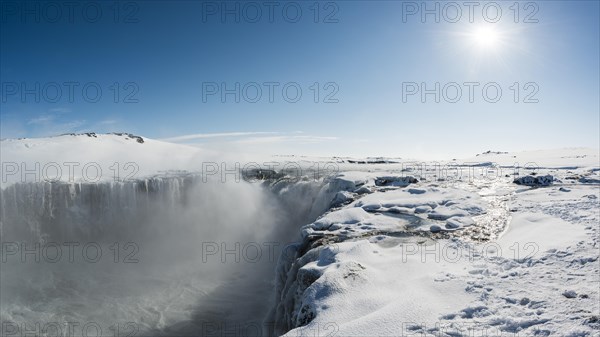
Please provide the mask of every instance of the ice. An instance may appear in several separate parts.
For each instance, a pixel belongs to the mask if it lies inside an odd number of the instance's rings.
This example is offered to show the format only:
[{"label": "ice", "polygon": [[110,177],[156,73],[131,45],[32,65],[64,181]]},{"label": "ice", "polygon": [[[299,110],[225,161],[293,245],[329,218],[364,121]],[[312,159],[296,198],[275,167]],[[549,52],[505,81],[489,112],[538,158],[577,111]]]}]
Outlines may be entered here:
[{"label": "ice", "polygon": [[[108,173],[115,161],[140,164],[135,179],[114,180],[111,174],[92,184],[76,173],[74,180],[21,182],[22,176],[8,174],[0,194],[0,233],[3,241],[46,242],[72,240],[106,243],[134,241],[140,245],[140,263],[132,265],[114,264],[35,265],[8,263],[2,265],[0,317],[5,321],[132,321],[142,328],[141,336],[199,335],[203,322],[247,323],[265,320],[265,334],[276,336],[374,336],[459,336],[486,335],[595,336],[600,328],[599,260],[600,235],[598,205],[600,173],[597,150],[581,149],[544,150],[514,153],[494,152],[451,162],[478,174],[451,179],[404,166],[398,159],[301,158],[305,168],[313,162],[337,162],[337,172],[314,179],[311,172],[302,177],[291,177],[279,171],[251,175],[256,181],[222,183],[218,174],[210,184],[203,183],[202,162],[227,160],[206,150],[126,135],[67,136],[1,141],[3,162],[25,163],[30,167],[36,162],[97,161]],[[202,241],[224,242],[273,241],[287,246],[276,261],[250,265],[200,264]],[[506,170],[491,178],[480,172],[496,167]]]},{"label": "ice", "polygon": [[[408,189],[405,184],[387,183],[393,175],[364,174],[371,193],[357,196],[357,201],[328,213],[315,223],[304,226],[303,237],[310,250],[297,250],[298,259],[283,262],[294,267],[279,275],[282,286],[278,287],[276,297],[286,310],[274,310],[269,318],[277,322],[271,335],[303,336],[336,334],[346,336],[391,336],[412,335],[435,336],[506,335],[542,335],[595,336],[599,328],[600,296],[597,284],[599,268],[598,188],[585,185],[591,178],[569,182],[567,187],[551,187],[548,182],[560,183],[577,172],[588,177],[597,171],[598,155],[576,149],[577,156],[567,156],[565,151],[546,151],[517,154],[486,154],[486,158],[532,158],[547,166],[542,168],[555,176],[530,176],[520,181],[533,187],[517,188],[510,177],[493,181],[483,179],[463,184],[416,182]],[[434,222],[423,225],[430,234],[410,235],[414,219],[429,219]],[[497,231],[486,239],[470,234],[489,229]],[[415,217],[407,222],[398,218],[390,222],[397,213]],[[326,260],[316,253],[320,250],[328,252]]]}]

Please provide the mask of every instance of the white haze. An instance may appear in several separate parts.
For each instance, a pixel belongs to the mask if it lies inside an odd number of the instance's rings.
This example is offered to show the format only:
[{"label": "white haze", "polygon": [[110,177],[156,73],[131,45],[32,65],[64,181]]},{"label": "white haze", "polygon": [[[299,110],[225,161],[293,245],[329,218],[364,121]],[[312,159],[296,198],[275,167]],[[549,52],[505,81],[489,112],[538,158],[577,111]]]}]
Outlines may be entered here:
[{"label": "white haze", "polygon": [[[1,320],[19,324],[37,322],[43,327],[51,323],[78,322],[80,327],[92,321],[101,327],[103,335],[111,335],[116,323],[125,335],[134,329],[126,322],[134,322],[139,335],[201,334],[215,328],[215,319],[221,322],[217,329],[230,329],[239,326],[259,326],[272,300],[272,284],[276,260],[285,244],[296,238],[298,226],[310,221],[309,213],[313,196],[320,189],[317,182],[298,184],[295,191],[286,187],[277,195],[259,184],[241,181],[213,179],[206,183],[198,179],[193,183],[174,183],[171,177],[171,182],[157,185],[162,188],[143,207],[123,198],[132,198],[122,190],[111,193],[94,190],[91,199],[81,199],[63,205],[57,200],[52,207],[69,209],[62,215],[48,216],[29,201],[13,209],[8,193],[23,194],[24,200],[36,194],[31,191],[42,189],[43,183],[31,184],[20,190],[3,189],[3,242],[27,242],[30,249],[34,242],[51,243],[77,242],[81,245],[91,242],[99,242],[104,252],[99,262],[91,263],[81,258],[81,249],[75,248],[75,263],[68,262],[67,248],[63,247],[63,256],[58,263],[49,263],[42,258],[39,264],[29,255],[24,263],[16,256],[6,256],[7,262],[2,265],[1,288]],[[238,263],[234,255],[203,255],[203,243],[234,248],[237,241],[242,248],[255,244],[261,246],[263,255],[256,264],[241,256]],[[139,263],[122,263],[135,248],[124,245],[131,241],[140,249],[133,257]],[[120,243],[119,263],[114,263],[110,244]],[[275,244],[274,259],[268,258],[265,243]],[[116,190],[119,184],[98,184],[108,190]],[[137,192],[133,198],[141,198],[143,193]],[[106,205],[105,209],[97,210],[97,205]],[[302,199],[307,200],[303,208],[296,205],[302,204]],[[245,295],[236,294],[234,290],[241,290]],[[98,222],[98,216],[107,221]],[[255,250],[248,250],[255,257]],[[75,334],[82,332],[75,327]]]}]

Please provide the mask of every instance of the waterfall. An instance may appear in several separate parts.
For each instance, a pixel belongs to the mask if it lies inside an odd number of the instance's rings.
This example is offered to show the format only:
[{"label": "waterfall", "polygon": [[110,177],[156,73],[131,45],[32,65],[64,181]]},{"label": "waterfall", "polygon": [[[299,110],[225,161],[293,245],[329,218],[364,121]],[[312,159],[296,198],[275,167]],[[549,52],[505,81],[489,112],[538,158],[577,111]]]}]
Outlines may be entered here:
[{"label": "waterfall", "polygon": [[[209,331],[229,330],[245,325],[259,326],[273,304],[277,259],[288,244],[299,239],[299,228],[314,219],[328,209],[333,193],[323,179],[289,179],[282,177],[252,182],[203,181],[201,175],[183,174],[155,177],[124,182],[78,183],[55,182],[19,183],[8,186],[0,191],[0,240],[2,244],[2,291],[0,320],[12,324],[23,331],[30,323],[39,324],[39,331],[53,323],[79,322],[81,326],[93,322],[101,327],[104,335],[112,335],[115,328],[136,329],[137,335],[201,335]],[[225,245],[229,250],[237,244],[245,245],[271,243],[275,248],[274,259],[263,258],[257,263],[237,263],[220,259],[218,255],[206,257],[205,243]],[[103,256],[96,261],[85,254],[93,255],[95,249],[101,249]],[[63,256],[56,263],[56,248],[62,249]],[[73,261],[67,259],[68,248],[75,251]]]}]

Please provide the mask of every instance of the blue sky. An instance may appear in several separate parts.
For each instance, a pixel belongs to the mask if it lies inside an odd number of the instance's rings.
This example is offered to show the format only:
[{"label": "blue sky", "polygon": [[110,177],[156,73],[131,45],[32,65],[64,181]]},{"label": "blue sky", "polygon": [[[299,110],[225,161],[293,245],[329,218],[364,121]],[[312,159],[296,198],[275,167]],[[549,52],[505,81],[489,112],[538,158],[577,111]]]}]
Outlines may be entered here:
[{"label": "blue sky", "polygon": [[[100,132],[127,131],[148,137],[214,148],[234,149],[259,148],[269,153],[440,158],[467,156],[490,149],[506,151],[579,146],[599,147],[599,1],[477,2],[471,18],[465,2],[425,2],[389,1],[325,1],[272,2],[135,1],[131,2],[93,2],[70,9],[69,2],[54,1],[35,4],[9,1],[1,3],[0,60],[2,90],[0,118],[2,138],[49,136],[59,133],[93,131]],[[433,9],[439,5],[440,23],[433,14],[421,15],[423,9]],[[439,104],[433,92],[421,97],[421,89],[434,90],[439,82]],[[222,88],[234,91],[239,82],[239,93],[221,96]],[[473,83],[472,103],[466,83]],[[496,4],[500,4],[501,16],[496,16]],[[463,14],[458,20],[454,4]],[[499,87],[503,95],[495,97]]]}]

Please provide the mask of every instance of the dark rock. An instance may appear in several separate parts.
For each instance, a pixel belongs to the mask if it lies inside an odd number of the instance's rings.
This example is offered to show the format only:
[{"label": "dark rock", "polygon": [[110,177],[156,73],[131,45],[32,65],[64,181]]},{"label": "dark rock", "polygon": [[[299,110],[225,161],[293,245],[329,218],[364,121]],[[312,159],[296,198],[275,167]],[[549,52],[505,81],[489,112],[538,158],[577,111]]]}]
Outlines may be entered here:
[{"label": "dark rock", "polygon": [[432,225],[430,228],[430,231],[433,233],[438,233],[442,231],[440,230],[442,230],[440,226],[436,225]]},{"label": "dark rock", "polygon": [[526,304],[530,303],[530,299],[526,297],[525,297],[521,299],[519,303],[521,305],[528,305]]},{"label": "dark rock", "polygon": [[582,176],[579,180],[580,183],[589,184],[600,184],[600,179],[595,179],[583,177]]},{"label": "dark rock", "polygon": [[418,181],[417,179],[411,176],[386,176],[382,177],[378,177],[375,181],[375,185],[378,186],[398,186],[403,187],[408,186],[408,185],[413,183],[417,183]]},{"label": "dark rock", "polygon": [[359,194],[359,195],[372,193],[372,192],[368,187],[364,186],[362,186],[354,191],[354,193]]},{"label": "dark rock", "polygon": [[536,176],[536,177],[529,175],[531,176],[526,176],[515,179],[514,179],[513,183],[520,185],[531,186],[547,186],[551,185],[555,178],[551,175],[541,176]]}]

